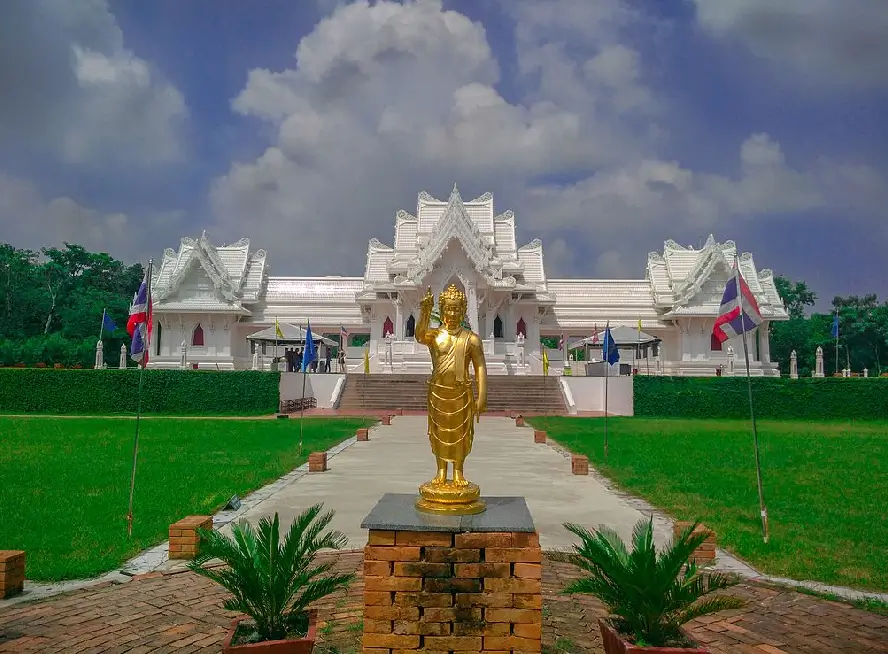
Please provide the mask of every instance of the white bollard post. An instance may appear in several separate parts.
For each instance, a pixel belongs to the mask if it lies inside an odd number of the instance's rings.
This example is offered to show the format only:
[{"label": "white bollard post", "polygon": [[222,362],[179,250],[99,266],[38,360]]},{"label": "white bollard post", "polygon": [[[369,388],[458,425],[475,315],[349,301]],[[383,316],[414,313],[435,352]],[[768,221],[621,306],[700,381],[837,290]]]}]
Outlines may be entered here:
[{"label": "white bollard post", "polygon": [[819,378],[824,378],[824,358],[822,346],[818,346],[816,350],[815,368],[813,376]]},{"label": "white bollard post", "polygon": [[120,349],[119,368],[122,369],[127,369],[127,352],[126,345],[122,344]]},{"label": "white bollard post", "polygon": [[792,350],[790,358],[790,379],[798,379],[799,377],[798,373],[797,356],[797,352],[794,350]]},{"label": "white bollard post", "polygon": [[94,369],[101,369],[104,367],[103,348],[103,342],[99,339],[96,346],[95,360]]}]

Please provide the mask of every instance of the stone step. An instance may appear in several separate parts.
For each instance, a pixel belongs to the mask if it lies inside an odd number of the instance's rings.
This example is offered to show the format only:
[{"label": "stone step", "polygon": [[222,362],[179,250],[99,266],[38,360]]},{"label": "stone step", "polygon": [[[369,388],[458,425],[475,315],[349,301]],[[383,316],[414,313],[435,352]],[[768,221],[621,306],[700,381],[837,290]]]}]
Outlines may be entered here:
[{"label": "stone step", "polygon": [[[427,406],[427,382],[430,376],[423,374],[379,374],[373,375],[349,374],[339,408],[347,410],[374,409],[392,409],[425,410]],[[488,376],[488,411],[509,411],[562,414],[566,412],[558,380],[540,376]]]}]

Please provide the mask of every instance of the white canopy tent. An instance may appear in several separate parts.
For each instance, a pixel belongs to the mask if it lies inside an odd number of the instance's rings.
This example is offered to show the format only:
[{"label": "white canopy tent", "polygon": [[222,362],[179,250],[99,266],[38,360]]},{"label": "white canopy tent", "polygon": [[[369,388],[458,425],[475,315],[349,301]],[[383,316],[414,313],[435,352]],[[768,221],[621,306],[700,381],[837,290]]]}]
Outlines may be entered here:
[{"label": "white canopy tent", "polygon": [[[274,325],[255,333],[248,335],[247,338],[254,341],[259,342],[275,343],[281,345],[304,345],[306,341],[306,330],[301,327],[286,323],[279,323],[279,325],[282,336],[277,335],[276,330]],[[337,347],[339,344],[335,341],[313,332],[312,339],[315,344],[322,343],[331,347]]]}]

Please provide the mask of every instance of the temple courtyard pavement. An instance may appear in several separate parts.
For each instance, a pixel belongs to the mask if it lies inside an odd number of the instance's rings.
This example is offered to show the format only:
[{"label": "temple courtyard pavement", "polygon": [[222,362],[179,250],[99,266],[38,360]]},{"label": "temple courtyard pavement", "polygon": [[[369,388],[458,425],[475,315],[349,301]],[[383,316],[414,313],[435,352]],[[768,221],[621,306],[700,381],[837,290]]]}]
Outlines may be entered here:
[{"label": "temple courtyard pavement", "polygon": [[[564,529],[564,522],[574,522],[591,528],[603,524],[613,527],[624,539],[628,539],[636,522],[643,517],[639,511],[609,489],[595,476],[572,475],[570,456],[548,445],[534,443],[533,428],[516,428],[514,419],[503,417],[484,417],[477,423],[473,449],[465,465],[466,478],[480,485],[483,496],[525,496],[539,534],[543,550],[570,550],[576,538]],[[370,442],[358,442],[329,459],[329,470],[322,474],[314,473],[305,476],[243,514],[252,523],[278,512],[283,522],[288,523],[302,510],[318,502],[337,512],[331,526],[349,536],[349,548],[362,548],[367,542],[367,532],[360,527],[362,521],[384,493],[416,494],[419,485],[434,476],[435,464],[426,432],[426,416],[400,416],[392,418],[391,426],[380,425],[370,430]],[[671,538],[671,526],[663,521],[657,521],[659,539]]]},{"label": "temple courtyard pavement", "polygon": [[[141,654],[152,652],[217,652],[233,615],[222,608],[226,592],[186,570],[181,562],[165,561],[163,545],[131,562],[130,575],[111,576],[101,583],[37,600],[0,601],[0,652],[95,652]],[[216,514],[216,527],[228,532],[232,519],[258,520],[278,512],[285,524],[299,511],[319,501],[336,512],[332,526],[348,535],[350,551],[323,556],[335,559],[338,569],[357,572],[358,578],[346,595],[330,598],[318,607],[322,628],[317,654],[347,654],[360,651],[362,603],[362,550],[368,536],[359,524],[384,493],[414,493],[434,472],[424,416],[398,416],[389,424],[372,427],[369,442],[348,442],[330,451],[328,471],[309,473],[299,469],[245,499],[240,511]],[[653,513],[657,540],[663,542],[671,536],[671,521],[642,502],[614,491],[598,475],[572,475],[570,456],[552,444],[535,444],[533,428],[517,428],[512,418],[484,417],[476,428],[475,446],[466,466],[466,477],[480,485],[484,496],[525,496],[545,550],[569,550],[574,541],[562,524],[569,521],[593,528],[605,523],[627,539],[636,521]],[[689,625],[692,635],[716,654],[741,653],[888,652],[888,617],[750,579],[756,573],[719,550],[719,567],[741,572],[748,578],[730,591],[748,600],[746,607],[695,620]],[[548,554],[543,562],[543,650],[552,654],[601,653],[596,620],[605,610],[594,598],[562,595],[561,590],[579,571],[555,553]],[[147,566],[157,569],[141,575]]]}]

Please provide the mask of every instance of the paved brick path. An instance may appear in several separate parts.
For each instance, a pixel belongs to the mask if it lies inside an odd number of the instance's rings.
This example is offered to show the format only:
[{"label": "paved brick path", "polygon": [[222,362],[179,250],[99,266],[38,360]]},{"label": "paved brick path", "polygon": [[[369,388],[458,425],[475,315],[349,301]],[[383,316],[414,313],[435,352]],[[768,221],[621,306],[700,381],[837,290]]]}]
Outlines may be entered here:
[{"label": "paved brick path", "polygon": [[[49,652],[61,654],[118,654],[218,652],[233,614],[221,609],[226,593],[210,582],[189,572],[152,573],[121,585],[95,586],[44,600],[3,607],[0,602],[0,652]],[[714,654],[744,654],[888,652],[888,618],[790,591],[743,583],[730,591],[748,600],[747,607],[694,621],[690,627],[695,638],[709,645]],[[546,561],[544,568],[544,648],[552,654],[585,654],[601,652],[596,620],[605,611],[594,598],[560,595],[561,588],[579,572],[569,563]],[[359,579],[347,592],[330,598],[319,606],[321,642],[315,650],[319,654],[347,654],[360,651],[362,584]],[[361,552],[349,552],[335,556],[337,570],[361,572]]]}]

